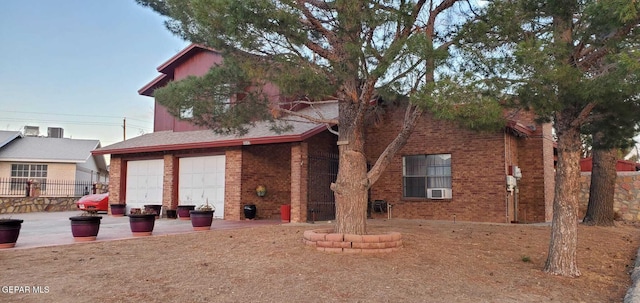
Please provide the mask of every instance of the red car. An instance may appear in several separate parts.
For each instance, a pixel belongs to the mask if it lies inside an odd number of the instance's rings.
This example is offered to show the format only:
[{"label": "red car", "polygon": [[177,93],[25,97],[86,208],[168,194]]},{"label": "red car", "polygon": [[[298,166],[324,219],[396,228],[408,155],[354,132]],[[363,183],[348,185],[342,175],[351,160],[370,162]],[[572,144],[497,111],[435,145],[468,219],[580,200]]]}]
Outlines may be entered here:
[{"label": "red car", "polygon": [[76,204],[77,208],[81,210],[89,210],[104,211],[108,211],[108,204],[109,206],[108,197],[108,193],[101,194],[92,194],[84,196],[77,201]]}]

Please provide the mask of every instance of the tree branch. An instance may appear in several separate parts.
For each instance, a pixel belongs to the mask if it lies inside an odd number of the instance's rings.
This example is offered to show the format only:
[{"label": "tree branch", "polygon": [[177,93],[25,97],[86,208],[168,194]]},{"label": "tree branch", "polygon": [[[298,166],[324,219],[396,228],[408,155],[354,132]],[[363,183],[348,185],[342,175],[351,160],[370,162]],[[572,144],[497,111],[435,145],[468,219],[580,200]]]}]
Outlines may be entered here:
[{"label": "tree branch", "polygon": [[422,116],[423,110],[414,105],[408,105],[405,111],[405,119],[401,130],[391,143],[384,150],[374,165],[367,174],[368,183],[370,187],[379,179],[382,173],[388,166],[397,152],[407,143],[409,137],[417,124],[418,118]]}]

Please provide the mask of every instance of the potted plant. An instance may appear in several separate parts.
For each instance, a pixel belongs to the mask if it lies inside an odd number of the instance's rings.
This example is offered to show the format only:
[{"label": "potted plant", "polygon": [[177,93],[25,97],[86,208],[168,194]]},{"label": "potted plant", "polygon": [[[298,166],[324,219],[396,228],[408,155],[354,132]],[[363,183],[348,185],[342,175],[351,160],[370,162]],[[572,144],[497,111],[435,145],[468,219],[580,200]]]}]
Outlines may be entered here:
[{"label": "potted plant", "polygon": [[95,241],[98,233],[102,217],[97,215],[97,211],[87,210],[83,215],[79,216],[73,216],[68,219],[71,221],[71,229],[75,242]]},{"label": "potted plant", "polygon": [[210,230],[211,226],[215,209],[213,205],[209,205],[207,200],[206,204],[202,205],[196,209],[190,211],[190,216],[192,224],[193,229],[197,231],[206,230]]},{"label": "potted plant", "polygon": [[148,210],[141,211],[139,208],[138,211],[133,211],[133,208],[132,211],[129,215],[130,226],[133,236],[150,236],[152,233],[155,224],[156,214],[154,211],[146,211]]},{"label": "potted plant", "polygon": [[24,221],[20,219],[2,218],[0,220],[0,249],[6,248],[10,248],[14,247],[17,241],[21,227],[21,225]]},{"label": "potted plant", "polygon": [[190,220],[190,211],[195,210],[195,205],[178,205],[177,208],[177,212],[179,219],[184,220]]},{"label": "potted plant", "polygon": [[166,210],[166,217],[169,219],[177,219],[177,210],[173,209],[168,209],[170,210]]},{"label": "potted plant", "polygon": [[162,205],[160,204],[147,204],[149,205],[144,205],[144,208],[147,213],[155,213],[156,217],[156,219],[158,219],[161,212]]},{"label": "potted plant", "polygon": [[110,204],[111,211],[111,215],[115,217],[120,217],[124,216],[126,209],[126,204]]}]

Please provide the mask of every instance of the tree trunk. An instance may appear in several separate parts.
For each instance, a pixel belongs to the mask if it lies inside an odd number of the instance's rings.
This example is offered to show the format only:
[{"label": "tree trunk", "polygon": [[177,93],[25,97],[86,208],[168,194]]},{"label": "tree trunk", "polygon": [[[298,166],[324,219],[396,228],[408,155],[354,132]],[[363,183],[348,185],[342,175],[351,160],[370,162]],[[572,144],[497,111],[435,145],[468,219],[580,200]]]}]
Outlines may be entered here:
[{"label": "tree trunk", "polygon": [[584,216],[583,223],[588,225],[607,226],[614,226],[614,212],[613,208],[616,179],[617,174],[616,171],[617,149],[597,149],[597,142],[602,134],[593,134],[594,145],[592,162],[593,166],[592,170],[588,205],[585,217]]},{"label": "tree trunk", "polygon": [[556,121],[558,140],[558,165],[556,175],[556,183],[553,207],[553,217],[549,250],[544,271],[556,275],[576,277],[581,274],[577,267],[577,223],[580,168],[579,164],[581,143],[579,135],[579,129],[571,124],[572,119],[568,119],[559,117]]},{"label": "tree trunk", "polygon": [[348,102],[339,102],[340,115],[338,144],[339,148],[339,167],[336,181],[331,187],[334,192],[336,207],[336,214],[335,233],[366,235],[366,217],[369,185],[367,179],[367,162],[364,153],[364,109],[360,108],[364,105]]}]

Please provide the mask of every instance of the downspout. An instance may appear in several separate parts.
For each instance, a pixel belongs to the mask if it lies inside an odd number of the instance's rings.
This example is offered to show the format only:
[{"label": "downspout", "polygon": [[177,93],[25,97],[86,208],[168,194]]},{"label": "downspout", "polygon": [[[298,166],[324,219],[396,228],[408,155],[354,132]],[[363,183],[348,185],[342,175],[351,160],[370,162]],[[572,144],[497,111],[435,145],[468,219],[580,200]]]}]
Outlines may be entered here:
[{"label": "downspout", "polygon": [[519,222],[518,215],[518,201],[519,191],[519,187],[516,185],[514,189],[514,222],[518,223]]}]

